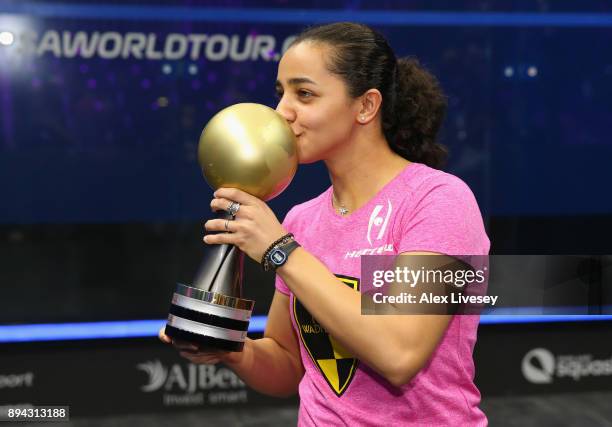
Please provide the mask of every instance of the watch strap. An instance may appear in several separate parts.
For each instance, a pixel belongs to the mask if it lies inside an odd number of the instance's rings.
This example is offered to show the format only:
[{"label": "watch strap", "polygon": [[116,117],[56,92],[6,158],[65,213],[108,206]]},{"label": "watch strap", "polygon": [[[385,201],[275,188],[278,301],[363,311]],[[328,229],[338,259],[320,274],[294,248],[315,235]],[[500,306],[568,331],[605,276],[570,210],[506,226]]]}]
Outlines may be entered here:
[{"label": "watch strap", "polygon": [[[288,242],[285,242],[278,245],[271,251],[269,253],[266,260],[266,266],[270,270],[274,271],[275,270],[286,263],[290,254],[297,248],[301,246],[298,242],[292,239]],[[277,263],[273,262],[271,258],[278,249],[283,252],[285,256],[283,261],[281,263]]]}]

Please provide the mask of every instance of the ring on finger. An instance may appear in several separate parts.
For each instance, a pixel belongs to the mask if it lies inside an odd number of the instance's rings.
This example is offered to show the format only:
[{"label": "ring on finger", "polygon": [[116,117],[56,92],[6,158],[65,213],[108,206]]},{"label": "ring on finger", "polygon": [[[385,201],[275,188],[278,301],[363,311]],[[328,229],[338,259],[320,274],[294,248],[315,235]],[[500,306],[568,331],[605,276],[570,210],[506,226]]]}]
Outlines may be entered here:
[{"label": "ring on finger", "polygon": [[228,219],[226,219],[224,226],[224,227],[227,232],[231,232],[229,228],[229,224],[230,220]]},{"label": "ring on finger", "polygon": [[232,201],[228,207],[227,212],[233,216],[235,216],[239,210],[241,205],[238,202]]}]

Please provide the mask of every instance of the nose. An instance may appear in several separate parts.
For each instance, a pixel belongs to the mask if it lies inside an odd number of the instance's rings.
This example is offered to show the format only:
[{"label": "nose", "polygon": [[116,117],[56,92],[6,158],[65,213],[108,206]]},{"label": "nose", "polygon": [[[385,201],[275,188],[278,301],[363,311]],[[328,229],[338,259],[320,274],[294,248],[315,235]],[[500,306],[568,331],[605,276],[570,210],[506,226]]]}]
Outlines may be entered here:
[{"label": "nose", "polygon": [[276,107],[276,111],[288,121],[286,122],[293,123],[296,118],[296,114],[294,109],[290,107],[290,106],[284,95],[279,101]]}]

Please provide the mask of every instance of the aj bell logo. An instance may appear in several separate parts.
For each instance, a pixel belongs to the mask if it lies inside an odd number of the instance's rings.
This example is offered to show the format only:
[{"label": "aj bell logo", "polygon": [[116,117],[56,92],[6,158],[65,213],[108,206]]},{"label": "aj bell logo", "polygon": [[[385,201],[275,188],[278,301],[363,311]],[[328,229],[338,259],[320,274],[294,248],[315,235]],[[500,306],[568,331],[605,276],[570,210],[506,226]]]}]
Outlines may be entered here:
[{"label": "aj bell logo", "polygon": [[385,216],[384,213],[381,216],[381,212],[384,206],[382,205],[376,205],[371,214],[368,225],[367,235],[367,239],[371,247],[373,245],[371,237],[373,233],[377,236],[375,240],[381,240],[384,235],[390,216],[392,212],[392,206],[391,202],[387,198],[387,211]]},{"label": "aj bell logo", "polygon": [[536,384],[551,384],[555,378],[560,378],[569,377],[577,381],[585,377],[593,377],[612,376],[612,356],[608,359],[594,359],[592,355],[588,354],[576,355],[555,355],[547,349],[541,348],[535,348],[528,352],[524,357],[522,361],[522,372],[525,378],[530,382]]},{"label": "aj bell logo", "polygon": [[137,365],[138,369],[145,371],[149,376],[149,383],[141,387],[141,391],[150,392],[155,391],[161,388],[166,381],[167,377],[167,369],[163,366],[159,360],[142,363]]},{"label": "aj bell logo", "polygon": [[228,369],[224,368],[218,368],[213,365],[199,365],[189,364],[186,366],[179,364],[174,364],[167,368],[158,360],[153,361],[149,361],[137,365],[137,368],[146,372],[149,377],[149,382],[140,388],[145,392],[153,392],[162,389],[166,391],[180,391],[188,393],[193,393],[197,390],[228,389],[245,388],[245,385],[235,373]]}]

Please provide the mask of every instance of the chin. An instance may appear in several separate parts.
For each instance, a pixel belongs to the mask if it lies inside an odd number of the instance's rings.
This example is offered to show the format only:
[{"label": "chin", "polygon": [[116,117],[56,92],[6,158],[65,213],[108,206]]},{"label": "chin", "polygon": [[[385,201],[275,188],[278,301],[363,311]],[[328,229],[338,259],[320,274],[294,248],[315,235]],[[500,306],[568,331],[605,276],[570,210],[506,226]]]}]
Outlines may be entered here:
[{"label": "chin", "polygon": [[298,163],[303,165],[310,164],[314,163],[322,159],[306,159],[302,160],[300,157]]},{"label": "chin", "polygon": [[317,162],[323,160],[325,157],[326,151],[321,149],[323,148],[320,145],[311,143],[302,136],[297,139],[297,145],[296,143],[299,164],[309,164]]},{"label": "chin", "polygon": [[299,142],[298,141],[297,148],[298,160],[299,164],[308,164],[313,163],[319,160],[320,160],[319,156],[313,156],[313,153],[306,149],[305,149],[304,145]]}]

